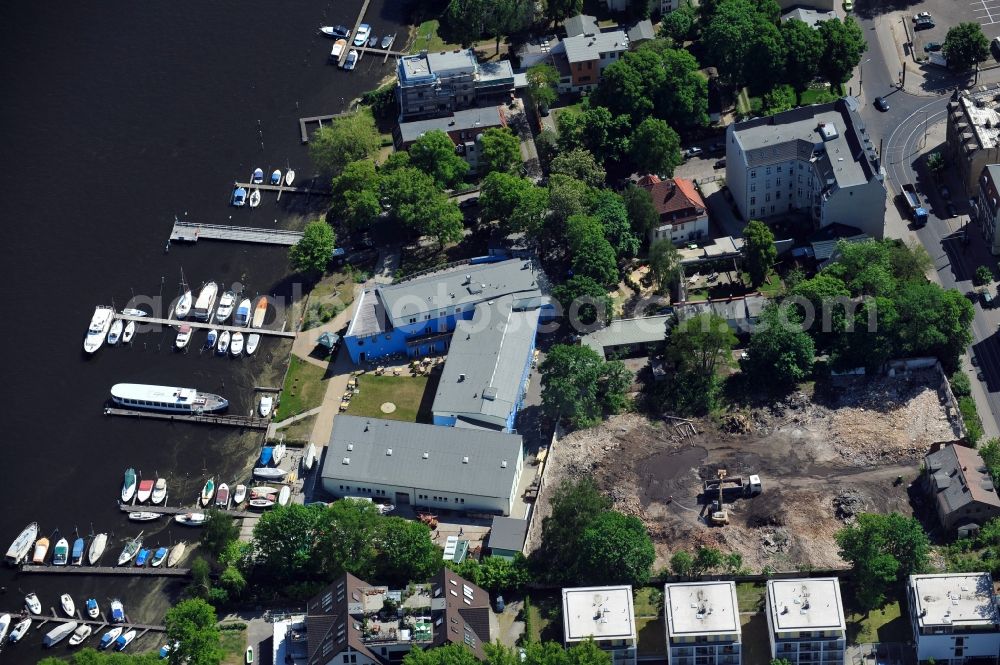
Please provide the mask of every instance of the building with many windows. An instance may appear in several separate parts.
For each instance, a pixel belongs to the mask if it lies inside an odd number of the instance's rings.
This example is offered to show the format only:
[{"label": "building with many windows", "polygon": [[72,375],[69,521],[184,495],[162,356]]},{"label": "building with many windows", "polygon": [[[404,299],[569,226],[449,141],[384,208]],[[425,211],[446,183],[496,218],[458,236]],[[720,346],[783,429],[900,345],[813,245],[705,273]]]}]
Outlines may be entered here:
[{"label": "building with many windows", "polygon": [[1000,656],[1000,611],[990,572],[975,573],[911,575],[907,585],[908,603],[917,659],[921,662],[933,661],[953,665],[975,662],[996,662]]},{"label": "building with many windows", "polygon": [[637,185],[649,192],[659,217],[659,223],[649,230],[649,243],[662,239],[669,239],[675,244],[682,244],[709,237],[709,220],[705,203],[692,181],[677,177],[662,179],[653,173],[639,178]]},{"label": "building with many windows", "polygon": [[983,524],[1000,516],[1000,499],[988,470],[980,454],[974,449],[954,444],[948,444],[924,456],[924,481],[932,503],[944,529],[961,537],[968,537],[975,534]]},{"label": "building with many windows", "polygon": [[563,603],[564,641],[566,647],[591,638],[597,646],[611,655],[613,665],[636,665],[637,633],[634,612],[632,587],[628,585],[599,587],[567,588],[562,589]]},{"label": "building with many windows", "polygon": [[979,190],[978,179],[987,165],[1000,163],[1000,84],[965,92],[948,102],[945,150],[953,165],[957,168],[968,195],[972,196]]},{"label": "building with many windows", "polygon": [[506,112],[502,106],[486,107],[458,110],[446,116],[398,123],[393,135],[396,150],[407,150],[428,131],[437,130],[444,131],[455,145],[456,152],[464,158],[473,173],[479,172],[481,165],[479,138],[487,129],[507,127],[508,123]]},{"label": "building with many windows", "polygon": [[972,201],[970,216],[973,222],[977,223],[988,248],[993,255],[1000,255],[1000,235],[997,231],[1000,223],[1000,164],[988,164],[982,168],[978,182],[978,194]]},{"label": "building with many windows", "polygon": [[731,581],[665,584],[664,593],[668,665],[741,665],[741,627],[735,583]]},{"label": "building with many windows", "polygon": [[732,124],[727,128],[726,149],[726,183],[744,220],[763,219],[782,216],[805,216],[816,229],[839,223],[857,227],[873,238],[883,238],[886,197],[884,178],[874,145],[859,115],[856,98],[846,97],[831,103],[803,107],[774,115]]},{"label": "building with many windows", "polygon": [[815,664],[820,665],[843,665],[845,656],[846,625],[838,578],[808,578],[804,579],[768,580],[766,588],[766,610],[772,658],[788,660],[793,665]]},{"label": "building with many windows", "polygon": [[399,58],[397,66],[397,99],[400,111],[400,121],[446,115],[460,109],[482,106],[503,104],[509,102],[515,89],[513,70],[509,61],[501,60],[484,63],[478,62],[473,49],[457,49],[453,51],[432,53],[427,52]]}]

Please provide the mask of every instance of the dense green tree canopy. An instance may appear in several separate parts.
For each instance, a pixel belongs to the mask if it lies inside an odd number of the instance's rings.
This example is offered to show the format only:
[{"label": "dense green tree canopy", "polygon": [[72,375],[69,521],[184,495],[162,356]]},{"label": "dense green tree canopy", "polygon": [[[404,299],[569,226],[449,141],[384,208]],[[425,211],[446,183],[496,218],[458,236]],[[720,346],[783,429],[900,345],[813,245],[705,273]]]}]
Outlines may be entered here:
[{"label": "dense green tree canopy", "polygon": [[986,60],[989,56],[989,42],[978,22],[963,22],[950,28],[946,36],[942,50],[950,68],[959,72],[963,72]]},{"label": "dense green tree canopy", "polygon": [[767,377],[766,386],[781,390],[790,388],[807,377],[811,371],[815,358],[815,348],[813,340],[801,327],[801,318],[796,308],[770,305],[761,313],[748,345],[748,357],[741,361],[742,368],[749,376],[757,378]]},{"label": "dense green tree canopy", "polygon": [[502,228],[509,233],[518,232],[526,232],[529,236],[537,237],[542,229],[549,202],[549,191],[522,177],[506,173],[494,172],[485,177],[481,185],[479,202],[482,209],[483,218],[489,220],[497,219]]},{"label": "dense green tree canopy", "polygon": [[786,75],[789,83],[798,91],[805,90],[819,73],[820,62],[824,52],[825,44],[820,32],[801,20],[792,19],[781,23],[780,30],[787,54]]},{"label": "dense green tree canopy", "polygon": [[669,39],[677,44],[681,44],[691,36],[697,17],[697,12],[693,5],[690,1],[685,1],[676,9],[670,12],[663,17],[660,23],[658,37]]},{"label": "dense green tree canopy", "polygon": [[478,138],[480,155],[487,172],[511,172],[517,169],[521,163],[520,143],[518,137],[508,128],[493,127],[488,129]]},{"label": "dense green tree canopy", "polygon": [[552,295],[562,308],[563,316],[568,318],[572,323],[576,320],[584,327],[596,326],[602,327],[610,320],[612,312],[612,301],[605,288],[589,277],[580,275],[575,275],[563,283],[552,288]]},{"label": "dense green tree canopy", "polygon": [[668,177],[672,176],[675,168],[681,163],[680,140],[676,132],[663,121],[655,118],[647,118],[638,125],[631,139],[631,157],[641,172],[655,174]]},{"label": "dense green tree canopy", "polygon": [[716,369],[731,363],[731,351],[738,341],[724,319],[714,314],[701,314],[678,323],[671,332],[667,344],[666,357],[674,364],[675,374],[662,390],[664,402],[680,413],[703,414],[716,406],[720,388],[720,381]]},{"label": "dense green tree canopy", "polygon": [[641,242],[640,238],[636,236],[632,230],[626,206],[622,197],[612,190],[596,190],[594,201],[591,206],[591,214],[598,219],[603,227],[605,236],[611,245],[619,259],[631,258],[637,255]]},{"label": "dense green tree canopy", "polygon": [[895,513],[885,514],[859,514],[855,524],[843,528],[836,535],[840,556],[853,565],[855,574],[855,588],[859,604],[866,610],[878,608],[885,602],[886,596],[895,587],[902,584],[909,575],[923,572],[928,568],[929,541],[923,527],[916,519]]},{"label": "dense green tree canopy", "polygon": [[38,665],[89,665],[162,665],[163,661],[159,658],[158,653],[154,651],[143,653],[128,653],[99,651],[90,647],[85,647],[73,653],[71,657],[65,659],[53,656],[40,659]]},{"label": "dense green tree canopy", "polygon": [[843,22],[839,19],[832,19],[819,23],[818,30],[824,41],[824,52],[820,64],[820,72],[830,83],[837,84],[845,83],[850,77],[855,67],[857,67],[867,46],[861,27],[852,17],[847,16]]},{"label": "dense green tree canopy", "polygon": [[604,185],[606,174],[602,165],[597,163],[592,153],[583,148],[575,148],[558,155],[552,159],[550,166],[550,174],[562,174],[581,181],[592,187],[599,187]]},{"label": "dense green tree canopy", "polygon": [[[542,537],[539,551],[533,556],[533,560],[544,569],[546,579],[555,583],[577,580],[580,563],[578,544],[581,535],[599,516],[610,511],[612,505],[610,500],[601,494],[593,480],[588,475],[571,479],[565,478],[555,488],[551,498],[551,513],[542,520]],[[567,349],[584,347],[561,347]]]},{"label": "dense green tree canopy", "polygon": [[678,279],[680,272],[680,256],[678,250],[670,239],[660,239],[653,242],[650,246],[648,260],[651,272],[658,289],[661,293],[665,291],[667,287]]},{"label": "dense green tree canopy", "polygon": [[577,428],[591,426],[599,421],[604,412],[623,405],[623,395],[628,386],[622,384],[621,363],[617,361],[606,362],[597,352],[584,345],[554,345],[540,367],[542,374],[542,408],[548,416],[560,419]]},{"label": "dense green tree canopy", "polygon": [[648,190],[630,184],[624,191],[622,196],[626,206],[630,223],[635,234],[641,238],[645,238],[650,230],[659,224],[659,216]]},{"label": "dense green tree canopy", "polygon": [[379,186],[380,180],[373,161],[366,159],[348,163],[337,177],[333,178],[331,208],[335,215],[343,219],[352,230],[366,229],[381,212]]},{"label": "dense green tree canopy", "polygon": [[240,534],[240,529],[228,513],[214,509],[208,511],[206,519],[201,531],[199,542],[211,555],[217,558],[223,553],[231,542],[237,540]]},{"label": "dense green tree canopy", "polygon": [[468,47],[481,38],[486,28],[489,0],[450,0],[441,16],[439,30],[440,35],[449,41]]},{"label": "dense green tree canopy", "polygon": [[471,557],[464,559],[461,564],[447,564],[461,576],[493,594],[503,594],[509,592],[519,592],[531,579],[531,575],[526,558],[519,552],[514,555],[512,560],[499,556],[487,556],[480,561]]},{"label": "dense green tree canopy", "polygon": [[391,516],[382,519],[378,532],[377,539],[378,554],[377,559],[377,578],[383,582],[402,586],[412,580],[427,580],[443,566],[441,549],[433,543],[429,527],[421,522],[407,520],[401,517]]},{"label": "dense green tree canopy", "polygon": [[583,0],[545,0],[545,14],[548,19],[555,23],[560,23],[566,19],[581,13],[583,8]]},{"label": "dense green tree canopy", "polygon": [[526,75],[531,96],[535,103],[543,107],[548,107],[555,101],[558,95],[557,87],[559,80],[559,74],[555,67],[546,63],[540,63],[528,68]]},{"label": "dense green tree canopy", "polygon": [[605,235],[603,226],[596,217],[584,215],[573,215],[567,221],[566,227],[568,244],[574,274],[586,276],[601,284],[610,285],[617,283],[618,277],[617,261],[615,252]]},{"label": "dense green tree canopy", "polygon": [[580,537],[580,582],[586,584],[613,584],[626,583],[641,585],[648,583],[652,566],[656,557],[654,546],[643,521],[634,516],[609,511],[600,515],[589,524]]},{"label": "dense green tree canopy", "polygon": [[757,287],[764,283],[776,260],[777,251],[774,245],[774,235],[768,226],[762,222],[752,219],[743,230],[744,239],[743,258],[744,267],[750,278],[752,286]]},{"label": "dense green tree canopy", "polygon": [[331,226],[322,219],[308,223],[305,229],[303,237],[289,249],[289,260],[292,268],[298,272],[320,274],[324,271],[331,260],[333,251],[335,247],[335,234]]},{"label": "dense green tree canopy", "polygon": [[361,111],[333,119],[330,123],[322,126],[314,132],[309,143],[309,155],[318,170],[328,176],[335,176],[350,162],[372,157],[381,145],[381,138],[372,115],[366,111]]},{"label": "dense green tree canopy", "polygon": [[598,161],[603,162],[620,159],[627,147],[632,124],[629,117],[625,114],[613,115],[609,109],[602,106],[596,106],[581,112],[564,112],[560,114],[557,121],[559,132],[558,142],[561,150],[566,151],[581,147],[590,151]]},{"label": "dense green tree canopy", "polygon": [[736,84],[746,84],[758,91],[767,91],[782,80],[785,60],[785,46],[773,17],[753,0],[719,0],[703,30],[702,35],[709,62],[717,67],[721,76]]},{"label": "dense green tree canopy", "polygon": [[439,187],[446,188],[452,188],[462,183],[469,170],[468,163],[455,152],[455,146],[448,134],[442,130],[434,129],[425,133],[414,142],[408,150],[411,164],[420,169],[431,176]]},{"label": "dense green tree canopy", "polygon": [[219,665],[224,655],[221,646],[216,614],[213,607],[201,599],[191,599],[182,601],[166,612],[165,621],[167,642],[176,645],[170,652],[168,658],[169,665]]}]

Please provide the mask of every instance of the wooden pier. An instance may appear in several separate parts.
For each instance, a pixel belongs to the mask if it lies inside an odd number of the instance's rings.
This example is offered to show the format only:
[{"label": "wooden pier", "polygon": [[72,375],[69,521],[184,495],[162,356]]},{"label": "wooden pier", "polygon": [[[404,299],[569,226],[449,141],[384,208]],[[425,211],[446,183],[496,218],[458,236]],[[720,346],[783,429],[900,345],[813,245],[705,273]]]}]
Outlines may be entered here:
[{"label": "wooden pier", "polygon": [[[288,246],[296,244],[303,236],[303,232],[274,229],[266,229],[175,221],[169,239],[170,241],[191,242],[196,242],[200,239],[222,240]],[[282,188],[286,191],[306,188]]]},{"label": "wooden pier", "polygon": [[236,509],[218,509],[213,506],[203,509],[199,507],[177,507],[157,506],[139,505],[119,504],[120,509],[124,512],[128,513],[137,512],[147,512],[168,515],[184,514],[204,510],[215,509],[227,514],[234,518],[248,518],[259,517],[260,513],[235,510]]},{"label": "wooden pier", "polygon": [[116,312],[116,317],[125,321],[135,321],[138,325],[142,323],[175,327],[186,325],[194,329],[214,329],[220,332],[227,331],[232,333],[239,332],[245,335],[258,333],[262,336],[273,336],[293,339],[298,335],[293,331],[277,330],[265,328],[249,328],[241,326],[223,325],[212,322],[205,322],[157,318],[146,316],[134,316]]},{"label": "wooden pier", "polygon": [[42,573],[71,575],[75,574],[94,575],[104,575],[160,577],[187,577],[190,573],[190,568],[140,567],[133,565],[116,567],[108,566],[56,566],[27,564],[20,567],[20,572],[27,573]]},{"label": "wooden pier", "polygon": [[270,418],[261,418],[253,416],[225,415],[211,415],[207,414],[193,415],[131,410],[112,407],[106,407],[104,411],[105,415],[118,416],[126,416],[151,419],[229,426],[253,429],[266,430],[271,422]]},{"label": "wooden pier", "polygon": [[330,196],[332,192],[328,189],[321,189],[317,188],[289,186],[282,184],[277,185],[265,184],[259,184],[236,182],[233,186],[249,189],[258,189],[264,191],[269,191],[278,192],[278,199],[280,200],[281,194],[285,192],[301,194],[305,194],[325,196]]},{"label": "wooden pier", "polygon": [[25,617],[30,617],[33,622],[32,629],[37,630],[49,623],[67,623],[73,621],[94,627],[92,634],[86,639],[100,638],[105,628],[111,628],[115,626],[121,626],[124,631],[133,629],[141,632],[136,639],[148,632],[166,632],[166,627],[162,625],[140,624],[131,622],[126,615],[126,622],[115,624],[111,623],[102,611],[99,618],[93,619],[83,617],[77,609],[77,617],[67,617],[59,615],[54,608],[50,608],[51,615],[32,615],[21,610],[9,613],[12,617],[12,624]]},{"label": "wooden pier", "polygon": [[301,143],[309,143],[308,124],[313,123],[317,123],[321,128],[324,121],[329,122],[336,118],[345,116],[350,114],[344,113],[336,113],[327,115],[299,118],[300,132]]},{"label": "wooden pier", "polygon": [[353,39],[363,21],[371,0],[364,0],[358,16],[353,26],[353,28],[348,34],[347,40],[348,42],[348,48],[343,49],[337,62],[337,67],[342,67],[353,43]]}]

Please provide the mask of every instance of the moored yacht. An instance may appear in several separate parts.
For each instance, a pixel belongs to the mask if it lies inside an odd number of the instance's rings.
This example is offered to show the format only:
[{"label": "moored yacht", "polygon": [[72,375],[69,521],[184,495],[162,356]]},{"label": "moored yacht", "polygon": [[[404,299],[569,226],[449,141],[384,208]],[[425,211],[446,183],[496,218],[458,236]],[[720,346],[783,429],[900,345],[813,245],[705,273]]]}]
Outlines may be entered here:
[{"label": "moored yacht", "polygon": [[218,307],[215,316],[216,320],[221,323],[227,320],[231,315],[235,305],[236,299],[236,295],[232,290],[228,290],[220,296]]},{"label": "moored yacht", "polygon": [[38,533],[38,524],[34,522],[23,529],[7,550],[5,560],[9,563],[15,565],[19,564],[27,557],[32,545],[37,537]]},{"label": "moored yacht", "polygon": [[250,299],[243,299],[239,304],[235,316],[234,325],[244,327],[248,325],[251,317],[251,303]]},{"label": "moored yacht", "polygon": [[218,395],[200,392],[193,388],[182,388],[144,384],[120,383],[111,387],[112,400],[118,405],[138,409],[176,412],[192,414],[206,413],[224,410],[228,407],[228,400]]},{"label": "moored yacht", "polygon": [[244,345],[244,337],[241,332],[237,332],[232,335],[230,346],[230,350],[233,356],[237,357],[242,354]]},{"label": "moored yacht", "polygon": [[99,306],[95,309],[84,343],[84,350],[88,353],[94,353],[104,342],[108,332],[114,320],[114,308],[106,306]]},{"label": "moored yacht", "polygon": [[90,565],[95,565],[102,555],[106,547],[107,541],[107,533],[100,533],[95,536],[88,549],[87,560]]},{"label": "moored yacht", "polygon": [[49,539],[43,537],[36,541],[32,559],[32,564],[44,564],[48,552],[49,544]]},{"label": "moored yacht", "polygon": [[67,538],[61,538],[57,541],[53,551],[53,559],[52,564],[56,566],[63,566],[67,565],[69,558],[69,544]]},{"label": "moored yacht", "polygon": [[220,355],[225,355],[228,351],[232,334],[228,330],[224,330],[220,335],[217,344],[216,353]]},{"label": "moored yacht", "polygon": [[213,312],[218,292],[218,285],[214,282],[209,282],[202,287],[192,311],[192,316],[195,320],[204,321],[210,320]]},{"label": "moored yacht", "polygon": [[151,503],[155,505],[162,504],[167,494],[166,482],[164,478],[160,477],[155,482],[151,495]]}]

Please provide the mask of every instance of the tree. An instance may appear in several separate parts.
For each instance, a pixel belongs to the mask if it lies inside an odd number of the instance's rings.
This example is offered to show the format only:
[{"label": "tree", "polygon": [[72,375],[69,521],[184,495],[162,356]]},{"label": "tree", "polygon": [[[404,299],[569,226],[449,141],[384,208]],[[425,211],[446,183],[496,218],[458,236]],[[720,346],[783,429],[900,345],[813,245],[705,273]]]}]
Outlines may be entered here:
[{"label": "tree", "polygon": [[774,245],[774,237],[769,227],[761,221],[751,220],[743,230],[744,240],[743,259],[744,267],[750,278],[752,286],[756,288],[763,284],[772,269],[777,257],[777,251]]},{"label": "tree", "polygon": [[[47,657],[39,660],[38,665],[65,665],[69,662],[73,665],[162,665],[157,652],[153,651],[144,653],[130,654],[115,652],[109,653],[100,651],[87,647],[75,652],[72,656],[65,660],[58,657]],[[516,662],[510,665],[518,665]]]},{"label": "tree", "polygon": [[545,14],[549,21],[557,24],[562,22],[567,18],[581,13],[583,8],[583,0],[546,0],[545,5]]},{"label": "tree", "polygon": [[584,330],[598,323],[597,327],[603,327],[611,318],[612,301],[605,288],[589,277],[580,275],[575,275],[565,282],[556,286],[552,290],[552,295],[560,304],[571,325],[577,330]]},{"label": "tree", "polygon": [[614,115],[607,107],[597,106],[581,112],[563,112],[558,117],[557,124],[559,132],[558,143],[561,150],[566,151],[581,147],[590,151],[599,162],[620,159],[627,147],[632,124],[629,116],[624,114]]},{"label": "tree", "polygon": [[526,73],[530,95],[535,104],[543,108],[548,108],[558,97],[557,86],[560,78],[557,70],[552,66],[546,63],[539,63],[529,68]]},{"label": "tree", "polygon": [[720,385],[716,370],[719,365],[728,365],[731,360],[731,352],[737,341],[735,336],[724,319],[714,314],[702,314],[681,322],[671,331],[666,352],[667,358],[673,362],[676,368],[675,375],[665,388],[665,401],[678,411],[684,413],[705,413],[716,406]]},{"label": "tree", "polygon": [[478,139],[480,155],[487,172],[512,172],[521,164],[520,142],[517,136],[509,129],[505,127],[490,127]]},{"label": "tree", "polygon": [[724,563],[724,557],[721,551],[712,547],[698,546],[695,552],[693,567],[696,574],[701,575],[721,567]]},{"label": "tree", "polygon": [[549,198],[549,207],[551,214],[550,222],[557,236],[563,235],[564,231],[561,227],[571,216],[583,213],[585,207],[585,203],[589,197],[589,187],[583,182],[562,174],[555,174],[550,177],[548,182]]},{"label": "tree", "polygon": [[579,539],[580,579],[585,584],[615,584],[626,583],[636,585],[643,585],[649,582],[651,567],[656,557],[654,546],[646,528],[639,518],[610,511],[598,516],[585,530]]},{"label": "tree", "polygon": [[613,248],[619,259],[631,258],[637,255],[641,241],[633,232],[629,221],[628,212],[622,197],[613,191],[601,189],[596,191],[595,201],[591,207],[591,214],[601,222],[605,236]]},{"label": "tree", "polygon": [[982,31],[980,24],[976,22],[964,22],[949,28],[942,49],[949,67],[957,72],[964,72],[984,61],[989,57],[989,41]]},{"label": "tree", "polygon": [[764,95],[763,102],[764,111],[766,115],[773,115],[793,109],[797,103],[797,96],[795,90],[789,85],[778,85]]},{"label": "tree", "polygon": [[237,540],[240,534],[240,530],[228,513],[213,509],[208,511],[207,516],[201,531],[199,542],[210,554],[217,558],[225,551],[230,542]]},{"label": "tree", "polygon": [[539,158],[540,163],[544,169],[548,169],[551,162],[559,153],[558,140],[558,135],[551,129],[545,128],[535,138],[535,145]]},{"label": "tree", "polygon": [[762,381],[757,385],[772,386],[782,389],[790,388],[803,379],[811,372],[815,357],[814,341],[801,327],[801,318],[795,308],[772,305],[764,309],[751,336],[747,351],[748,357],[741,361],[742,368],[755,382],[766,377],[766,381]]},{"label": "tree", "polygon": [[494,594],[520,591],[531,579],[531,573],[528,566],[528,560],[518,551],[511,560],[501,556],[493,556],[485,557],[481,562],[473,558],[467,558],[460,564],[448,564],[457,574]]},{"label": "tree", "polygon": [[425,234],[435,238],[442,249],[448,244],[460,242],[464,234],[464,217],[457,203],[440,193],[430,201],[427,207],[421,209],[418,217],[415,221],[418,227],[422,229]]},{"label": "tree", "polygon": [[403,657],[402,665],[482,665],[470,649],[464,644],[450,642],[443,646],[427,649],[416,647],[411,650]]},{"label": "tree", "polygon": [[976,268],[973,278],[974,285],[980,286],[991,283],[993,279],[993,274],[991,269],[985,265],[981,265]]},{"label": "tree", "polygon": [[592,153],[583,148],[576,148],[558,155],[552,160],[549,168],[551,174],[562,174],[581,181],[592,187],[600,187],[604,185],[606,174],[604,169],[595,159]]},{"label": "tree", "polygon": [[663,121],[655,118],[647,118],[639,124],[631,138],[631,157],[636,163],[640,171],[670,177],[677,165],[681,164],[680,139],[676,132]]},{"label": "tree", "polygon": [[709,122],[708,112],[708,82],[706,76],[700,72],[701,66],[691,53],[683,49],[665,49],[660,54],[665,75],[661,85],[654,95],[655,111],[657,116],[673,126],[680,127],[706,126]]},{"label": "tree", "polygon": [[263,579],[272,579],[278,582],[311,578],[319,568],[319,562],[314,557],[314,545],[317,527],[322,512],[321,508],[291,504],[283,507],[278,507],[263,514],[253,529],[254,552],[256,568]]},{"label": "tree", "polygon": [[934,152],[927,155],[926,160],[926,165],[929,171],[936,176],[940,176],[946,168],[946,162],[941,152]]},{"label": "tree", "polygon": [[488,8],[485,33],[495,37],[496,43],[496,52],[499,57],[501,39],[504,35],[514,33],[528,28],[533,21],[534,15],[534,8],[533,4],[524,0],[492,0],[487,4]]},{"label": "tree", "polygon": [[666,76],[661,55],[647,45],[642,45],[637,50],[624,53],[619,59],[606,67],[602,73],[592,100],[593,106],[606,108],[609,113],[608,117],[624,115],[630,117],[630,123],[638,123],[644,118],[652,114],[655,94],[661,88]]},{"label": "tree", "polygon": [[683,577],[690,576],[694,568],[694,559],[691,554],[683,550],[679,550],[673,554],[670,560],[670,567],[672,572],[676,575]]},{"label": "tree", "polygon": [[365,110],[338,117],[315,131],[309,143],[309,154],[317,169],[326,175],[331,176],[339,174],[346,164],[373,156],[381,144],[381,137],[377,129],[372,114]]},{"label": "tree", "polygon": [[432,177],[423,171],[411,166],[404,166],[383,174],[381,181],[381,194],[388,202],[392,214],[403,224],[422,234],[427,233],[427,212],[434,207],[443,195],[436,185]]},{"label": "tree", "polygon": [[855,67],[857,67],[867,46],[861,27],[852,17],[849,16],[842,22],[837,18],[820,22],[817,29],[824,41],[824,52],[820,64],[820,73],[832,84],[838,85],[846,82],[850,77]]},{"label": "tree", "polygon": [[468,47],[480,38],[484,31],[487,19],[488,7],[486,0],[451,0],[441,16],[439,32],[442,37],[448,41],[460,44],[464,47]]},{"label": "tree", "polygon": [[420,136],[409,148],[410,161],[412,165],[420,169],[431,176],[440,188],[449,188],[454,187],[463,181],[469,170],[469,164],[455,152],[455,145],[447,133],[439,129],[432,129]]},{"label": "tree", "polygon": [[639,238],[645,238],[651,229],[655,228],[659,223],[659,216],[648,190],[630,184],[625,190],[622,195],[633,231]]},{"label": "tree", "polygon": [[912,574],[923,572],[928,566],[929,540],[921,525],[916,519],[895,513],[885,514],[858,514],[856,523],[839,530],[835,537],[840,550],[839,555],[853,565],[855,573],[855,587],[859,603],[867,612],[884,604],[886,595],[894,586],[903,582]]},{"label": "tree", "polygon": [[372,160],[367,159],[348,163],[337,177],[333,178],[331,207],[347,224],[351,229],[356,230],[367,228],[373,219],[381,213],[379,190],[379,175]]},{"label": "tree", "polygon": [[803,21],[796,19],[781,22],[780,30],[787,54],[786,67],[786,78],[796,91],[804,91],[816,77],[819,72],[820,61],[823,56],[825,44],[821,33]]},{"label": "tree", "polygon": [[369,579],[375,575],[377,551],[376,542],[382,517],[376,505],[371,502],[343,499],[334,502],[318,516],[315,550],[319,560],[317,565],[325,578],[331,579],[344,572],[348,572],[362,579]]},{"label": "tree", "polygon": [[620,363],[608,363],[595,351],[586,346],[557,344],[553,346],[542,365],[542,408],[548,416],[565,420],[574,427],[588,427],[599,421],[605,407],[618,404],[624,392],[621,380]]},{"label": "tree", "polygon": [[603,226],[595,217],[583,215],[574,215],[567,220],[566,228],[568,244],[574,273],[590,277],[600,284],[609,285],[616,283],[618,279],[618,271],[615,251],[605,236]]},{"label": "tree", "polygon": [[175,645],[171,650],[168,657],[170,665],[218,665],[225,654],[221,647],[216,615],[214,608],[202,599],[191,599],[182,601],[166,612],[165,621],[167,642]]},{"label": "tree", "polygon": [[421,522],[409,521],[400,517],[383,517],[376,538],[376,546],[378,550],[377,565],[377,575],[379,579],[391,584],[403,585],[412,580],[428,579],[442,567],[441,549],[432,542],[429,527]]},{"label": "tree", "polygon": [[335,245],[335,234],[331,226],[323,220],[317,220],[307,224],[302,238],[289,249],[289,260],[293,269],[302,273],[323,273],[330,262]]},{"label": "tree", "polygon": [[524,232],[533,237],[537,237],[543,225],[549,202],[548,190],[522,177],[502,172],[493,172],[486,176],[481,184],[479,201],[484,219],[498,219],[501,227],[508,233]]},{"label": "tree", "polygon": [[680,258],[678,250],[669,239],[661,239],[653,242],[650,247],[648,259],[651,273],[659,291],[663,292],[671,284],[678,279],[680,272]]},{"label": "tree", "polygon": [[718,68],[722,77],[735,84],[747,84],[758,91],[768,90],[782,80],[785,58],[785,48],[774,19],[752,0],[719,0],[701,35],[707,51],[708,60]]},{"label": "tree", "polygon": [[934,283],[911,281],[902,285],[893,299],[898,317],[894,330],[898,345],[898,351],[907,356],[937,356],[947,371],[952,371],[959,366],[958,359],[972,340],[971,325],[974,315],[974,306],[963,294],[953,289],[946,290]]},{"label": "tree", "polygon": [[679,45],[689,38],[695,25],[697,15],[697,11],[690,1],[685,1],[676,9],[665,15],[662,19],[659,28],[658,37],[669,39]]},{"label": "tree", "polygon": [[[552,582],[558,583],[575,579],[579,559],[576,544],[581,534],[602,514],[610,509],[611,501],[601,493],[591,477],[585,475],[564,479],[556,486],[551,499],[551,513],[542,520],[541,545],[533,560],[548,572],[545,577]],[[586,347],[557,346],[553,349],[577,349]]]}]

